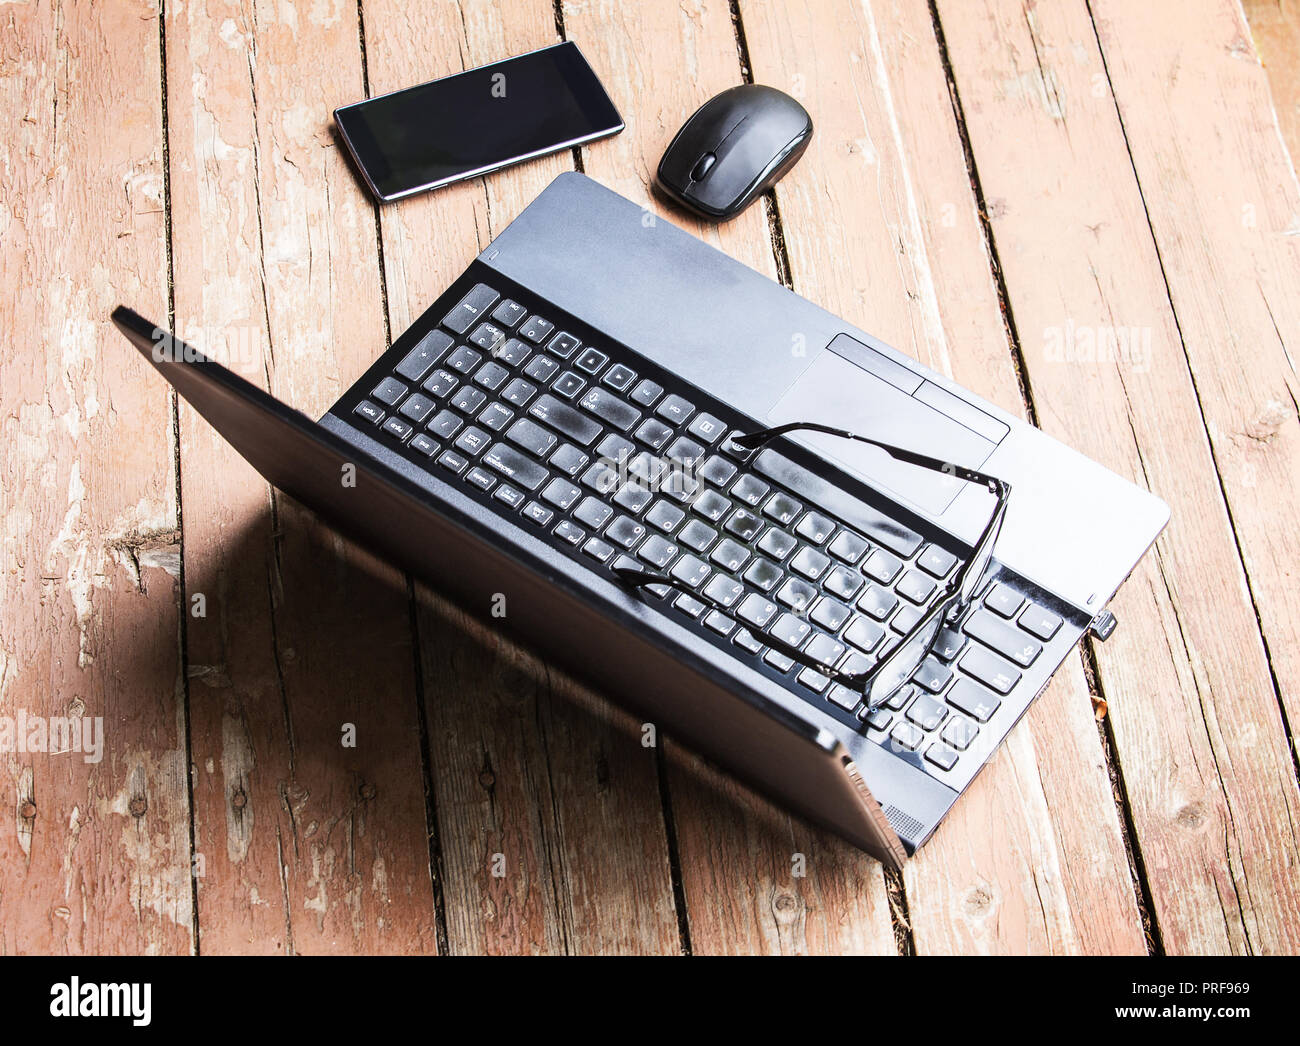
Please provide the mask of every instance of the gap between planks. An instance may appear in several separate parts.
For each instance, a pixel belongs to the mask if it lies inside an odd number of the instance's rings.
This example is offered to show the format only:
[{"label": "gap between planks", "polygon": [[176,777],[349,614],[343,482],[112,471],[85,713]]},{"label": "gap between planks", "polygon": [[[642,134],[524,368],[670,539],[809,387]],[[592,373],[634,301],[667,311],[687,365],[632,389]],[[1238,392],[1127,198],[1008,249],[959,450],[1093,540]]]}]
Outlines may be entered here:
[{"label": "gap between planks", "polygon": [[[419,610],[414,578],[408,571],[403,576],[412,642],[413,693],[418,733],[428,855],[428,867],[434,906],[435,939],[438,955],[449,955],[451,951],[447,922],[441,839],[437,816],[437,795],[433,772],[427,710],[425,703],[426,691],[420,647]],[[384,329],[385,344],[392,345],[393,338],[388,281],[379,202],[374,200],[372,209]],[[363,89],[366,98],[372,97],[372,92],[366,42],[364,0],[356,0],[358,40]]]},{"label": "gap between planks", "polygon": [[1122,135],[1152,241],[1171,314],[1179,337],[1179,346],[1187,366],[1209,452],[1215,465],[1215,477],[1227,517],[1236,556],[1248,581],[1247,589],[1288,749],[1291,755],[1293,774],[1300,785],[1300,756],[1297,752],[1292,725],[1289,718],[1268,637],[1263,624],[1256,588],[1245,555],[1231,498],[1224,482],[1222,468],[1205,412],[1203,399],[1169,282],[1162,249],[1151,218],[1146,196],[1130,144],[1128,130],[1114,90],[1105,50],[1097,26],[1091,0],[1084,0],[1096,41],[1111,98],[1115,105],[1115,115]]},{"label": "gap between planks", "polygon": [[[1028,420],[1036,427],[1040,426],[1021,340],[998,252],[964,110],[936,0],[927,0],[935,41],[947,81],[954,116],[976,205],[987,259],[1004,321],[1006,339]],[[1136,833],[1126,785],[1109,730],[1099,724],[1102,747],[1125,848],[1130,860],[1130,878],[1149,953],[1161,954],[1163,950],[1140,846]],[[1090,637],[1086,635],[1078,645],[1089,689],[1095,698],[1105,701],[1105,694],[1095,664]]]},{"label": "gap between planks", "polygon": [[[185,785],[188,810],[188,829],[191,920],[191,950],[194,955],[201,955],[197,875],[194,858],[197,849],[194,786],[194,766],[191,727],[185,559],[185,539],[183,520],[179,400],[176,390],[169,386],[167,390],[175,499],[175,523],[179,560],[177,577],[178,621],[178,669],[184,723]],[[166,0],[159,0],[158,31],[162,149],[164,240],[168,329],[174,331],[176,325],[167,89]]]}]

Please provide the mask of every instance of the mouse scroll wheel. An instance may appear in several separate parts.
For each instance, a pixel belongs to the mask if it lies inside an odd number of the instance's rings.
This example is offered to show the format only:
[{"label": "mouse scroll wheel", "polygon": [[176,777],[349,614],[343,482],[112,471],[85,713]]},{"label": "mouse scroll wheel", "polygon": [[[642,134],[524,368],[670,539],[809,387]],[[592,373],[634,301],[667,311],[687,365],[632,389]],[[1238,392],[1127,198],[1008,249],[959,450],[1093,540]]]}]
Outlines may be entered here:
[{"label": "mouse scroll wheel", "polygon": [[715,163],[717,159],[716,155],[711,152],[701,157],[693,169],[690,176],[693,181],[699,181],[704,178]]}]

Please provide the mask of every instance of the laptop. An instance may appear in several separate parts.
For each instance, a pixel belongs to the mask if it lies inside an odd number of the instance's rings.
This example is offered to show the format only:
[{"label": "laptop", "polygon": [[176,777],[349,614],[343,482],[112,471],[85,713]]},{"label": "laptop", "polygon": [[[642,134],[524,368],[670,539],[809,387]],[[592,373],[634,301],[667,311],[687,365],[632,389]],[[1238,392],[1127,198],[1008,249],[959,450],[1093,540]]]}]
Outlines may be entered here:
[{"label": "laptop", "polygon": [[119,328],[192,406],[271,482],[350,535],[486,618],[502,592],[510,612],[493,621],[706,757],[895,868],[926,841],[1087,630],[1105,639],[1115,623],[1105,606],[1169,520],[1165,503],[1011,415],[579,173],[559,175],[318,421],[310,420],[124,307],[112,315]]}]

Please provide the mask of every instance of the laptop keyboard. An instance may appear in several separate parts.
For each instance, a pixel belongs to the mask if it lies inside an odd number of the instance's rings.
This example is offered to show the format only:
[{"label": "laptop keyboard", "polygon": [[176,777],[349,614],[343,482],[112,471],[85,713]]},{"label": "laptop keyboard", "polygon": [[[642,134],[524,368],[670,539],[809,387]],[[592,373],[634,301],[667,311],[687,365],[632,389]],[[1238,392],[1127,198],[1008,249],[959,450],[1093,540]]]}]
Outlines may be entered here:
[{"label": "laptop keyboard", "polygon": [[646,600],[718,640],[801,695],[942,780],[951,780],[965,754],[989,750],[975,740],[1061,627],[1062,619],[1006,583],[993,582],[957,630],[946,630],[912,681],[883,706],[867,714],[859,694],[765,645],[766,636],[779,636],[819,663],[852,672],[867,670],[900,643],[959,564],[960,549],[931,542],[769,447],[755,454],[733,446],[730,437],[753,429],[753,423],[625,349],[585,344],[546,315],[546,306],[514,300],[480,282],[355,405],[353,415],[445,478],[457,477],[497,511],[551,536],[571,556],[597,569],[621,565],[667,573],[729,612],[666,585],[644,590]]}]

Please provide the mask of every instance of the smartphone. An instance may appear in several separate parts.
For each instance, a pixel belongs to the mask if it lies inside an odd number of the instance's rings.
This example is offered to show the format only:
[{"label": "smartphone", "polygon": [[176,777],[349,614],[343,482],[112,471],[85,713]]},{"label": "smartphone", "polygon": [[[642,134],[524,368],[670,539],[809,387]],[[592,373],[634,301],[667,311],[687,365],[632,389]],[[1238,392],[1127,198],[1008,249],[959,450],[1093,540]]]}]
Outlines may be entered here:
[{"label": "smartphone", "polygon": [[624,129],[622,118],[576,44],[565,42],[337,109],[334,122],[370,189],[379,200],[388,202],[611,135]]}]

